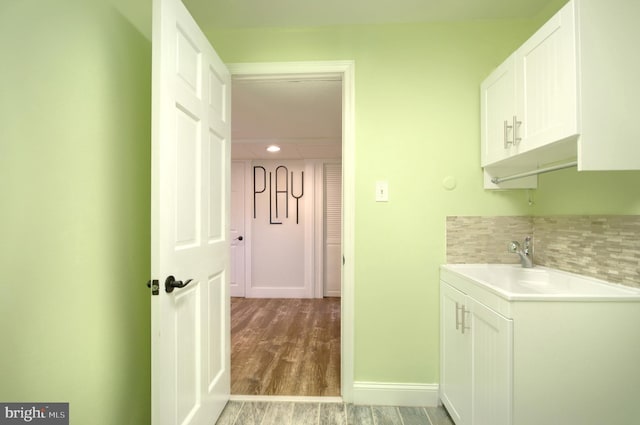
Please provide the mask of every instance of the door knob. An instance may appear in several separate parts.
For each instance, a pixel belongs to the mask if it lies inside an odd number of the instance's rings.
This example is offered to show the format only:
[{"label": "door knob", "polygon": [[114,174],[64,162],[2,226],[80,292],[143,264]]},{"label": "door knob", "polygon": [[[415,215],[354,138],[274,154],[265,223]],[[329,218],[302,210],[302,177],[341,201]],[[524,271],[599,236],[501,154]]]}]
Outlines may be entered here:
[{"label": "door knob", "polygon": [[182,288],[186,286],[191,282],[192,282],[192,278],[184,282],[175,280],[174,276],[170,275],[172,276],[167,277],[165,281],[165,290],[167,293],[171,293],[176,288]]}]

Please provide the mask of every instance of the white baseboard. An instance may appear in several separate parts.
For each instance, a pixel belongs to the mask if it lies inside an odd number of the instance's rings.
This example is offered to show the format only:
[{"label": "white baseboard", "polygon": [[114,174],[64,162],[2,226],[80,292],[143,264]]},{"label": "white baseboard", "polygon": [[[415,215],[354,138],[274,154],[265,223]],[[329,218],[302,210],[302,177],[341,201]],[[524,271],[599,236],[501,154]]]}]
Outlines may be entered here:
[{"label": "white baseboard", "polygon": [[250,298],[313,298],[313,294],[306,288],[299,288],[265,287],[247,287],[245,297]]},{"label": "white baseboard", "polygon": [[343,403],[342,397],[300,396],[275,396],[253,395],[230,395],[230,401],[247,402],[284,402],[307,403]]},{"label": "white baseboard", "polygon": [[439,398],[439,384],[393,383],[387,383],[355,381],[353,388],[353,403],[360,405],[379,405],[402,406],[412,406],[416,407],[437,406]]}]

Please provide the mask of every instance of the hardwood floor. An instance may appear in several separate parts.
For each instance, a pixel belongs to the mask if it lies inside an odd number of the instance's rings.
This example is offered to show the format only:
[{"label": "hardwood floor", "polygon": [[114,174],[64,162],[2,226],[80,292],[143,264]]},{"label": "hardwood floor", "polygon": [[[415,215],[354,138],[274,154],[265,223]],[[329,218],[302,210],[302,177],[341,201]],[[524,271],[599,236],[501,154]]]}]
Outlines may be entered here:
[{"label": "hardwood floor", "polygon": [[231,394],[240,395],[336,396],[340,395],[340,298],[310,299],[256,299],[232,298],[231,305]]}]

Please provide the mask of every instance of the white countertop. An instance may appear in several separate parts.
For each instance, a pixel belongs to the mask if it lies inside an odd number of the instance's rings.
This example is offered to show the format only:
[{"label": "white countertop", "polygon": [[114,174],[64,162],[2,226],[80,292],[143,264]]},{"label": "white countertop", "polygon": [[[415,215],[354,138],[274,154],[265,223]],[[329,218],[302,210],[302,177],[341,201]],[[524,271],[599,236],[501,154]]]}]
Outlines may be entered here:
[{"label": "white countertop", "polygon": [[589,277],[540,266],[536,266],[532,268],[523,268],[519,265],[509,264],[447,264],[441,266],[441,271],[452,273],[460,277],[468,279],[490,291],[508,300],[545,300],[608,301],[640,301],[640,289],[612,283]]}]

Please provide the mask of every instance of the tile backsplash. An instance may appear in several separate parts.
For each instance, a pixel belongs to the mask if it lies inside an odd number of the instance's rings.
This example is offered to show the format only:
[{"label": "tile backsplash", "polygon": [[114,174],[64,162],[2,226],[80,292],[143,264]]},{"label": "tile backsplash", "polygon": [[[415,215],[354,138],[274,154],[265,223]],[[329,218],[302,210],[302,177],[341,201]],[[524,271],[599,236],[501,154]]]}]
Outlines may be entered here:
[{"label": "tile backsplash", "polygon": [[507,252],[507,245],[512,240],[518,240],[522,242],[527,235],[533,235],[533,217],[519,216],[454,216],[447,218],[447,263],[497,263],[506,264],[511,263],[518,264],[519,260],[518,256]]},{"label": "tile backsplash", "polygon": [[535,264],[594,277],[608,281],[636,287],[640,287],[640,215],[626,216],[599,215],[595,216],[457,216],[447,217],[446,229],[447,233],[447,263],[519,263],[518,255],[507,253],[507,243],[512,240],[523,241],[525,236],[532,235],[534,250],[533,255]]}]

